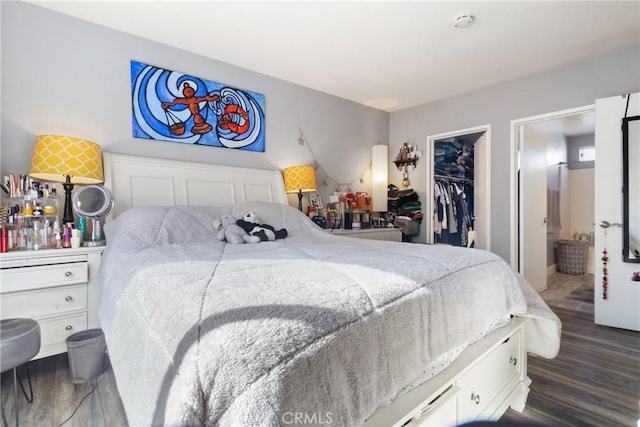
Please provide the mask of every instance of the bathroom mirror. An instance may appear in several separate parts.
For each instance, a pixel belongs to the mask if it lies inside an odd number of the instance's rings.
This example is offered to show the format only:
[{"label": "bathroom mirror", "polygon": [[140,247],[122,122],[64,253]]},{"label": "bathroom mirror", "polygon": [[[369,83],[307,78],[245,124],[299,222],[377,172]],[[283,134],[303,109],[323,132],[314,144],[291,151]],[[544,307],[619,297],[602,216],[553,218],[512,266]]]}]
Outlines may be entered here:
[{"label": "bathroom mirror", "polygon": [[625,262],[640,263],[640,116],[624,117],[622,126],[623,134],[623,259]]},{"label": "bathroom mirror", "polygon": [[113,200],[108,189],[101,185],[84,185],[75,192],[73,198],[73,208],[76,213],[91,220],[91,228],[90,237],[83,242],[83,246],[104,246],[106,242],[102,234],[101,219],[109,213],[113,206]]}]

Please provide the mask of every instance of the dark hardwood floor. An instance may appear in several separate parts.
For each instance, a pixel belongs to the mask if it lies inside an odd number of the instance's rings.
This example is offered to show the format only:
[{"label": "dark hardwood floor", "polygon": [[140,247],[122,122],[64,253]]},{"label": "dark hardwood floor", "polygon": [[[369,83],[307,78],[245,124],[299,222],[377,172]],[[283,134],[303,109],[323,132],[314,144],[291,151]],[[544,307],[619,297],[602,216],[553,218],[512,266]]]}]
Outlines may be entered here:
[{"label": "dark hardwood floor", "polygon": [[[77,410],[73,416],[63,425],[69,427],[127,427],[127,421],[110,367],[100,377],[84,384],[73,384],[70,379],[67,354],[65,353],[29,362],[29,368],[31,373],[34,396],[34,403],[28,404],[18,386],[18,395],[20,426],[47,427],[58,427]],[[1,388],[0,392],[10,427],[15,425],[13,379],[12,370],[2,374]],[[18,369],[28,393],[24,367]]]},{"label": "dark hardwood floor", "polygon": [[508,421],[535,422],[553,426],[637,426],[640,419],[640,333],[626,330],[595,325],[591,314],[555,307],[552,307],[563,323],[560,354],[552,360],[529,356],[528,361],[528,373],[533,382],[525,410],[521,414],[510,409],[502,419]]},{"label": "dark hardwood floor", "polygon": [[[547,301],[563,322],[561,348],[558,357],[551,360],[528,356],[528,370],[532,383],[527,405],[522,414],[509,409],[500,421],[535,423],[551,426],[637,426],[640,418],[640,333],[593,324],[593,314],[581,305],[581,310],[559,307],[559,299]],[[57,427],[71,415],[83,397],[91,391],[96,383],[74,385],[69,380],[68,363],[66,354],[33,361],[29,365],[32,373],[35,398],[31,405],[19,394],[21,426]],[[73,417],[64,426],[89,426],[124,427],[127,423],[112,373],[109,368],[97,381],[97,387],[83,402]],[[1,395],[11,426],[14,419],[14,406],[12,376],[6,373],[2,375]]]}]

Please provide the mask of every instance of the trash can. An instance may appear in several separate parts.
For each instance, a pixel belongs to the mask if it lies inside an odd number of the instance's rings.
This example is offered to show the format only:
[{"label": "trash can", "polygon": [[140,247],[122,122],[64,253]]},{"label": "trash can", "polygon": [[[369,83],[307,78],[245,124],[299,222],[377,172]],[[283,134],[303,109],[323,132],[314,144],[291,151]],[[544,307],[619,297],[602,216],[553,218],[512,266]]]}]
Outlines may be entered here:
[{"label": "trash can", "polygon": [[89,329],[70,335],[66,340],[68,351],[69,366],[72,383],[85,383],[92,379],[97,377],[105,371],[105,356],[106,346],[104,334],[102,329]]},{"label": "trash can", "polygon": [[587,273],[587,263],[589,242],[585,241],[571,240],[558,240],[556,245],[558,261],[558,270],[562,273],[576,275],[583,275]]}]

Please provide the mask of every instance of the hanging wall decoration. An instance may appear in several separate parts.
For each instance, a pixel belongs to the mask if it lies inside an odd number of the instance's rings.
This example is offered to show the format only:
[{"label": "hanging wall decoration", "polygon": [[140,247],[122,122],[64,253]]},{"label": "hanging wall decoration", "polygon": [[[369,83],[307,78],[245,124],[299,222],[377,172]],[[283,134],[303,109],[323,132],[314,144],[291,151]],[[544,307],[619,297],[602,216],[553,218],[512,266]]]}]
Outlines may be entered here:
[{"label": "hanging wall decoration", "polygon": [[172,71],[131,60],[131,75],[133,122],[133,136],[139,138],[264,152],[265,148],[265,96],[255,92],[229,87],[223,84]]},{"label": "hanging wall decoration", "polygon": [[403,188],[408,188],[410,184],[409,176],[408,167],[415,168],[418,160],[421,157],[422,153],[416,149],[416,147],[405,142],[400,149],[394,161],[399,171],[402,171],[402,179],[401,184]]}]

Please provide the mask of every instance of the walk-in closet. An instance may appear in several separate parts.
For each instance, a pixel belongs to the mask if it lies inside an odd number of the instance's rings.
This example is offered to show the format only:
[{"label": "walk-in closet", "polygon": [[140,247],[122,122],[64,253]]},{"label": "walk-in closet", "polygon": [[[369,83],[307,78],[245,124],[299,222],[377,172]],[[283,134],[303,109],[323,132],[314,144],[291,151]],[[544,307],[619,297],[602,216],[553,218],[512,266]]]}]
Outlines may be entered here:
[{"label": "walk-in closet", "polygon": [[[429,139],[432,156],[431,173],[431,196],[430,201],[432,216],[430,235],[430,243],[466,247],[479,247],[488,248],[488,180],[485,172],[488,167],[488,130],[478,129],[471,132],[455,134]],[[480,238],[483,245],[478,245]],[[477,218],[483,219],[478,223]]]}]

